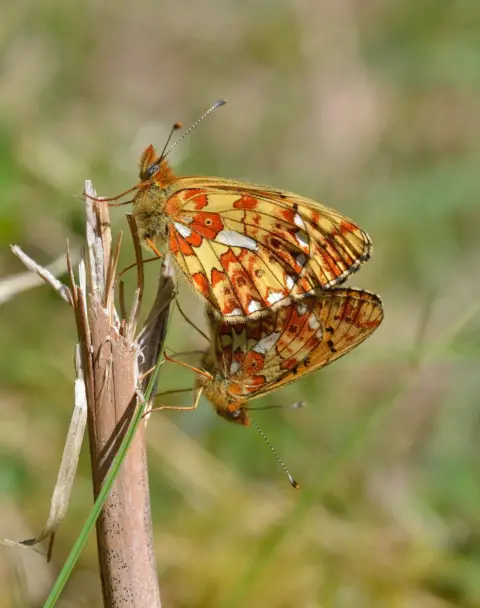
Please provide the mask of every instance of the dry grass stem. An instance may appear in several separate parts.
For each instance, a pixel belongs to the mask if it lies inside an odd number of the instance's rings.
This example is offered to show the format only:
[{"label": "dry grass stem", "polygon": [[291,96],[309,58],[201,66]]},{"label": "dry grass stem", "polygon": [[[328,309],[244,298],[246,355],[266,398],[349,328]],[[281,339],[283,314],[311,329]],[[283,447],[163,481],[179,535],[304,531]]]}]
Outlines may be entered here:
[{"label": "dry grass stem", "polygon": [[87,419],[87,403],[84,379],[79,345],[77,344],[75,362],[76,371],[75,390],[75,402],[55,487],[52,496],[49,513],[45,524],[42,530],[36,537],[18,542],[6,539],[1,544],[13,547],[28,547],[33,546],[50,536],[49,556],[50,555],[53,541],[53,536],[58,527],[65,517],[67,511],[78,462]]},{"label": "dry grass stem", "polygon": [[[89,405],[89,429],[95,497],[98,492],[138,405],[137,400],[139,385],[138,355],[140,350],[134,337],[141,301],[137,288],[128,321],[117,313],[114,306],[114,288],[120,243],[111,251],[112,240],[107,205],[92,201],[87,197],[87,313],[85,317],[80,304],[77,324],[92,374],[93,397]],[[105,606],[160,606],[160,597],[154,558],[145,445],[145,425],[142,420],[97,523],[97,537]],[[88,181],[85,192],[93,198],[96,194]],[[77,298],[78,304],[84,298]]]},{"label": "dry grass stem", "polygon": [[[16,247],[11,248],[26,266],[54,288],[64,300],[72,305],[79,339],[76,360],[75,407],[46,525],[38,536],[22,544],[6,541],[11,546],[31,545],[53,534],[65,514],[75,473],[86,421],[88,425],[94,497],[98,495],[107,472],[137,409],[149,376],[145,371],[154,366],[163,349],[170,307],[174,292],[173,270],[168,260],[163,264],[156,300],[138,340],[135,336],[143,295],[144,280],[141,249],[134,220],[129,216],[129,224],[134,243],[137,265],[137,285],[130,310],[127,315],[123,283],[120,291],[121,315],[115,309],[115,282],[122,238],[120,234],[113,249],[108,205],[95,200],[96,194],[91,183],[86,182],[86,256],[79,261],[76,272],[67,243],[66,266],[70,280],[70,288],[59,281],[49,270],[42,267]],[[97,522],[97,542],[104,602],[105,606],[146,606],[153,608],[161,606],[154,555],[145,446],[145,420],[142,419]],[[139,356],[141,360],[142,378],[139,369]]]},{"label": "dry grass stem", "polygon": [[62,274],[67,270],[64,257],[59,258],[48,267],[43,267],[36,262],[26,254],[17,245],[11,247],[12,252],[20,259],[27,268],[35,273],[29,272],[15,275],[2,280],[0,286],[0,303],[7,301],[23,291],[46,282],[67,302],[70,303],[68,287],[56,278],[55,274]]}]

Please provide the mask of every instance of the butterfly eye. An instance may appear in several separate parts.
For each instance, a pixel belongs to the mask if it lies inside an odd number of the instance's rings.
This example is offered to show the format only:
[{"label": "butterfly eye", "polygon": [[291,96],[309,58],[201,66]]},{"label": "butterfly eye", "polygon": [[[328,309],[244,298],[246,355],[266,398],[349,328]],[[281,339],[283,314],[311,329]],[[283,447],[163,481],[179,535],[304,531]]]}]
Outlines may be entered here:
[{"label": "butterfly eye", "polygon": [[231,402],[225,409],[221,409],[217,410],[220,415],[228,420],[233,421],[237,423],[246,424],[246,416],[244,408],[237,402]]},{"label": "butterfly eye", "polygon": [[153,163],[146,169],[145,174],[145,175],[147,179],[151,177],[154,174],[159,171],[160,167],[158,163]]}]

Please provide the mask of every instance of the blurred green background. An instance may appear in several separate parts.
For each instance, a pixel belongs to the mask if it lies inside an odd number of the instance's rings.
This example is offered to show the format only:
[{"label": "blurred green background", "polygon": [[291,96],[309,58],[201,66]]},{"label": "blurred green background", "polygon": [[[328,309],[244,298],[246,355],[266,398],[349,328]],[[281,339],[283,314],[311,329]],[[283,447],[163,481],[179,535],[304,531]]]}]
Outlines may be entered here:
[{"label": "blurred green background", "polygon": [[[24,270],[8,247],[15,242],[42,264],[63,256],[67,237],[74,249],[82,244],[83,208],[80,198],[85,178],[91,178],[101,195],[112,195],[136,183],[138,155],[149,142],[161,147],[172,122],[182,120],[187,127],[218,97],[230,100],[175,149],[170,160],[179,174],[218,175],[281,187],[319,200],[354,218],[373,237],[374,258],[353,278],[352,285],[373,290],[384,298],[386,318],[375,335],[350,356],[257,403],[285,405],[304,398],[309,407],[258,412],[256,419],[303,488],[294,492],[257,432],[224,423],[204,401],[197,412],[157,414],[149,423],[149,458],[156,554],[165,607],[381,607],[436,608],[480,606],[479,318],[480,136],[480,14],[473,0],[344,0],[337,2],[312,0],[83,2],[21,1],[0,6],[0,330],[2,350],[0,361],[0,537],[29,538],[40,530],[47,512],[72,407],[75,330],[71,309],[44,285],[7,299],[9,277]],[[51,565],[38,552],[0,549],[0,606],[41,606],[92,504],[87,450],[85,445],[68,515],[58,534]],[[100,606],[95,542],[92,537],[58,606]],[[175,316],[167,342],[173,349],[204,348],[203,341]],[[171,365],[161,382],[164,389],[190,387],[194,375]],[[180,300],[198,324],[204,323],[199,301],[185,288]],[[127,228],[122,207],[113,213],[114,233]],[[158,269],[149,264],[149,297],[153,296]],[[130,247],[123,248],[122,265],[133,261]]]}]

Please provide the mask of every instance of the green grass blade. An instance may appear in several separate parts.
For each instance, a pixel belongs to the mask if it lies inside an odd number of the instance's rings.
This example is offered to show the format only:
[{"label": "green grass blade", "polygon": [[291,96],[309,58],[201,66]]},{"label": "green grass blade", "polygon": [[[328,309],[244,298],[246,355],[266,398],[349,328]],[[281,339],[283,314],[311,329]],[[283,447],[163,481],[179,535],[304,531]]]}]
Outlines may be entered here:
[{"label": "green grass blade", "polygon": [[120,467],[126,455],[142,417],[144,412],[146,403],[148,402],[157,378],[160,366],[162,362],[159,358],[150,379],[149,383],[145,392],[145,398],[143,403],[138,404],[136,413],[132,419],[118,451],[113,460],[98,496],[76,541],[69,555],[66,560],[58,577],[44,605],[44,608],[52,608],[56,603],[88,539],[90,533],[95,524],[98,517],[109,494]]}]

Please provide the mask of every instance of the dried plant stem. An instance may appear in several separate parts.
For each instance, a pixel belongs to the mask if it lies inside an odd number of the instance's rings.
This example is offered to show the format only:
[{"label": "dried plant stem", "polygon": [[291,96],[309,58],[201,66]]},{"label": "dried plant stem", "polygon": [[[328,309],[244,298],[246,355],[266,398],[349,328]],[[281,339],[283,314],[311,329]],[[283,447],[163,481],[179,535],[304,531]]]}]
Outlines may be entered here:
[{"label": "dried plant stem", "polygon": [[77,379],[81,379],[82,399],[76,394],[76,407],[71,426],[73,437],[67,444],[47,524],[39,537],[22,543],[6,540],[2,544],[25,547],[53,535],[65,513],[78,457],[84,426],[76,423],[75,412],[81,411],[84,423],[86,408],[92,469],[93,489],[96,502],[44,606],[54,606],[96,520],[97,541],[104,606],[162,608],[154,555],[145,444],[144,391],[151,401],[158,377],[158,361],[163,352],[170,307],[174,294],[173,270],[168,255],[164,261],[156,298],[145,325],[137,337],[136,332],[143,293],[144,280],[141,249],[134,219],[128,218],[137,260],[137,283],[130,312],[126,310],[124,289],[120,289],[121,315],[115,309],[115,280],[121,244],[121,234],[112,248],[108,206],[99,202],[91,184],[86,182],[86,257],[80,260],[76,274],[67,244],[67,267],[70,278],[70,288],[58,281],[50,271],[42,267],[16,247],[11,248],[15,254],[44,281],[50,284],[73,308],[79,340],[77,351]]},{"label": "dried plant stem", "polygon": [[[84,347],[84,370],[89,377],[86,383],[89,414],[89,433],[95,498],[99,492],[106,474],[138,406],[137,399],[139,384],[138,356],[140,348],[133,338],[138,314],[138,294],[135,298],[135,311],[127,322],[121,321],[113,305],[114,276],[118,257],[118,248],[111,252],[111,239],[107,206],[87,200],[87,290],[86,297],[75,288],[73,297],[80,339]],[[146,606],[154,608],[161,606],[154,555],[145,449],[145,422],[142,420],[97,522],[97,540],[104,602],[104,606]],[[164,279],[167,291],[173,289],[171,280]],[[166,293],[163,309],[167,311],[170,298]],[[88,183],[86,193],[95,195]],[[167,316],[165,312],[162,320],[165,326]]]}]

